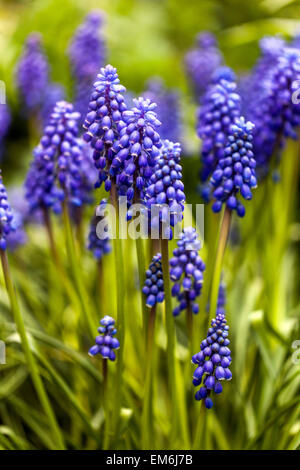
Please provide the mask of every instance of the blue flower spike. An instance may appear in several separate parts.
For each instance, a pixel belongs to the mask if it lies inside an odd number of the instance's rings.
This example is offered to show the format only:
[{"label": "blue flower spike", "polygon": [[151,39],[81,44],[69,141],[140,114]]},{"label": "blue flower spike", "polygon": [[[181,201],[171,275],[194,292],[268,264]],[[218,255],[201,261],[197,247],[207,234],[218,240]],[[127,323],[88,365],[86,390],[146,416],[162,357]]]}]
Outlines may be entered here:
[{"label": "blue flower spike", "polygon": [[173,256],[170,260],[170,275],[171,279],[174,283],[172,289],[172,296],[177,298],[179,305],[174,308],[173,313],[174,316],[178,316],[182,311],[190,307],[193,313],[197,314],[199,310],[199,306],[197,300],[201,293],[203,281],[203,273],[205,269],[205,265],[198,253],[201,247],[201,243],[198,239],[198,235],[196,231],[193,227],[186,227],[181,234],[181,238],[177,243],[177,247],[173,252]]},{"label": "blue flower spike", "polygon": [[195,393],[195,400],[204,400],[207,409],[212,408],[213,402],[210,396],[212,392],[219,395],[223,389],[221,382],[225,380],[231,380],[232,374],[229,368],[231,363],[231,352],[228,346],[230,343],[228,336],[229,327],[226,320],[224,307],[225,297],[225,289],[223,284],[221,284],[219,290],[218,304],[216,318],[211,321],[211,326],[208,331],[206,339],[202,341],[200,351],[192,357],[192,363],[198,367],[194,370],[193,381],[193,385],[197,387],[201,385],[200,389]]},{"label": "blue flower spike", "polygon": [[215,212],[220,212],[224,203],[229,210],[235,210],[240,218],[245,215],[245,207],[237,196],[239,195],[246,200],[252,199],[252,189],[257,187],[257,181],[255,169],[256,163],[252,149],[252,130],[255,125],[241,117],[237,119],[231,129],[231,133],[228,138],[227,145],[224,152],[224,157],[220,159],[216,168],[211,177],[210,182],[213,188],[213,194],[214,202],[211,209]]},{"label": "blue flower spike", "polygon": [[161,260],[161,254],[157,253],[153,258],[146,273],[146,279],[142,291],[146,298],[146,306],[149,308],[155,307],[156,303],[162,303],[164,299],[164,287],[162,267]]},{"label": "blue flower spike", "polygon": [[118,339],[114,337],[116,335],[117,331],[115,327],[115,319],[107,315],[99,321],[101,326],[97,329],[100,334],[95,339],[96,344],[90,348],[89,353],[90,356],[95,356],[99,353],[104,359],[108,359],[112,361],[116,360],[115,350],[119,349],[120,345]]}]

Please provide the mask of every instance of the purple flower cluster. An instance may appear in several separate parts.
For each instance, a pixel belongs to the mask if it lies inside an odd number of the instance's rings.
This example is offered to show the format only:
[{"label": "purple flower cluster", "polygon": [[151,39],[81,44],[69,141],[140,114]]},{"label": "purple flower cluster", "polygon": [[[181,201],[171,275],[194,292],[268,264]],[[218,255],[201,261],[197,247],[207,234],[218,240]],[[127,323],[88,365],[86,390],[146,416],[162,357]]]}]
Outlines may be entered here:
[{"label": "purple flower cluster", "polygon": [[100,30],[103,23],[104,16],[102,12],[95,10],[87,15],[84,22],[79,27],[75,33],[69,49],[69,53],[72,69],[75,79],[76,94],[75,101],[75,109],[82,114],[85,113],[88,106],[90,94],[90,88],[95,78],[100,67],[104,65],[106,58],[106,48],[105,41]]},{"label": "purple flower cluster", "polygon": [[196,300],[201,293],[203,281],[203,273],[205,269],[205,265],[198,253],[201,246],[196,230],[192,227],[189,227],[184,229],[181,235],[181,239],[177,243],[177,247],[173,252],[173,256],[170,260],[170,276],[174,284],[172,288],[172,296],[176,297],[179,303],[173,311],[173,315],[175,316],[179,315],[181,311],[186,309],[191,308],[193,313],[197,314],[200,309]]},{"label": "purple flower cluster", "polygon": [[146,272],[146,279],[142,291],[146,298],[146,303],[147,307],[152,308],[158,303],[163,302],[164,298],[164,287],[162,267],[161,260],[161,254],[157,253],[152,259],[149,268]]},{"label": "purple flower cluster", "polygon": [[165,88],[163,81],[159,78],[153,78],[147,82],[147,90],[144,95],[144,96],[157,104],[157,112],[158,118],[161,122],[160,131],[160,135],[162,139],[167,139],[171,141],[177,142],[181,140],[182,130],[182,122],[179,98],[179,92],[176,90]]},{"label": "purple flower cluster", "polygon": [[26,108],[29,112],[33,112],[40,108],[43,102],[48,83],[48,77],[49,69],[47,60],[41,47],[41,36],[37,33],[31,33],[27,39],[24,52],[17,65],[16,75],[17,85],[21,96]]},{"label": "purple flower cluster", "polygon": [[[104,228],[103,233],[103,237],[99,238],[97,232],[97,224],[104,219],[104,215],[98,215],[96,214],[91,221],[90,230],[88,237],[88,248],[93,254],[96,260],[101,260],[103,256],[111,251],[111,246],[109,237],[108,232],[108,225]],[[101,210],[105,210],[106,205],[108,200],[102,199],[100,203]],[[105,233],[107,234],[105,237]]]},{"label": "purple flower cluster", "polygon": [[231,128],[231,133],[228,138],[227,145],[224,151],[224,156],[220,159],[216,168],[211,177],[210,182],[214,189],[213,194],[215,201],[212,206],[213,212],[220,212],[224,203],[230,210],[236,210],[238,216],[243,217],[245,213],[245,209],[243,205],[237,197],[239,192],[244,199],[249,200],[252,198],[252,194],[251,189],[257,186],[256,174],[255,173],[256,162],[253,155],[252,146],[252,132],[253,124],[245,121],[243,117],[239,118]]},{"label": "purple flower cluster", "polygon": [[44,134],[34,152],[34,158],[28,173],[25,184],[26,192],[26,197],[29,202],[31,210],[46,209],[51,208],[56,212],[61,212],[61,203],[65,200],[72,206],[79,207],[84,203],[85,193],[82,189],[83,180],[82,173],[82,145],[78,138],[78,121],[80,117],[79,113],[75,112],[72,105],[66,102],[62,101],[57,103],[52,114],[48,124],[44,130]]},{"label": "purple flower cluster", "polygon": [[299,106],[293,99],[293,93],[295,92],[294,83],[300,80],[300,50],[291,48],[283,48],[277,58],[277,62],[273,66],[266,84],[266,91],[262,95],[258,106],[253,110],[252,119],[255,124],[254,139],[253,143],[255,156],[260,172],[264,175],[268,170],[272,154],[275,158],[279,156],[287,138],[297,139],[297,129],[300,123],[300,110]]},{"label": "purple flower cluster", "polygon": [[[110,192],[111,184],[111,180],[116,181],[120,168],[123,163],[123,153],[127,156],[127,151],[124,147],[124,152],[120,149],[116,157],[116,144],[120,131],[124,128],[125,124],[122,119],[122,115],[126,109],[122,93],[126,90],[120,83],[116,69],[109,64],[105,68],[101,68],[100,72],[97,76],[97,80],[94,84],[94,91],[91,96],[88,113],[86,116],[83,127],[86,131],[83,137],[85,141],[90,143],[91,147],[94,149],[93,156],[98,173],[98,179],[97,186],[101,186],[105,181],[105,189]],[[124,140],[117,145],[118,150],[122,146]]]},{"label": "purple flower cluster", "polygon": [[0,249],[5,250],[7,246],[6,240],[8,235],[14,228],[12,225],[13,217],[13,213],[8,201],[6,189],[3,183],[2,179],[1,170],[0,173]]},{"label": "purple flower cluster", "polygon": [[145,191],[145,204],[150,215],[152,205],[157,205],[158,210],[151,218],[151,228],[159,229],[160,224],[167,224],[164,228],[168,233],[168,238],[172,238],[172,233],[169,225],[174,226],[183,219],[183,214],[185,197],[184,190],[184,185],[182,181],[182,168],[180,164],[181,147],[179,143],[173,143],[168,140],[164,140],[160,149],[160,153],[157,159],[151,176]]},{"label": "purple flower cluster", "polygon": [[207,88],[211,81],[214,72],[223,62],[223,58],[217,46],[215,37],[210,32],[201,32],[196,38],[196,46],[185,55],[185,64],[186,72],[192,84],[196,98],[199,99]]},{"label": "purple flower cluster", "polygon": [[[236,118],[240,116],[241,101],[239,95],[236,91],[235,77],[231,69],[225,68],[220,68],[215,72],[214,81],[202,98],[202,103],[198,113],[197,128],[197,132],[202,141],[201,160],[202,158],[202,167],[200,175],[202,183],[206,182],[216,167],[219,160],[224,157],[224,150],[232,125]],[[209,195],[206,186],[203,191],[203,197],[207,200]]]},{"label": "purple flower cluster", "polygon": [[206,339],[201,342],[201,351],[192,357],[192,362],[197,365],[193,377],[193,386],[199,386],[202,381],[202,385],[195,395],[195,400],[200,400],[204,399],[206,408],[210,409],[213,405],[210,395],[213,390],[215,394],[219,394],[223,391],[221,381],[226,380],[231,380],[232,374],[229,368],[231,361],[231,352],[228,346],[230,342],[228,338],[228,333],[229,327],[226,323],[225,315],[222,311],[221,313],[217,313],[216,318],[212,320],[211,327],[208,331]]},{"label": "purple flower cluster", "polygon": [[120,131],[120,137],[116,147],[117,152],[113,162],[113,166],[117,164],[123,167],[119,177],[119,186],[122,194],[126,195],[130,202],[134,197],[143,199],[144,195],[144,190],[151,175],[157,159],[160,153],[158,149],[162,146],[158,129],[161,123],[157,118],[155,110],[157,105],[149,100],[141,97],[133,100],[135,106],[130,110],[123,112],[124,127]]},{"label": "purple flower cluster", "polygon": [[107,315],[99,321],[101,326],[98,329],[99,335],[95,338],[96,345],[92,346],[89,351],[89,356],[94,356],[100,353],[104,359],[108,359],[114,361],[116,357],[114,350],[119,349],[120,345],[118,340],[114,337],[117,332],[115,325],[115,320],[111,317]]}]

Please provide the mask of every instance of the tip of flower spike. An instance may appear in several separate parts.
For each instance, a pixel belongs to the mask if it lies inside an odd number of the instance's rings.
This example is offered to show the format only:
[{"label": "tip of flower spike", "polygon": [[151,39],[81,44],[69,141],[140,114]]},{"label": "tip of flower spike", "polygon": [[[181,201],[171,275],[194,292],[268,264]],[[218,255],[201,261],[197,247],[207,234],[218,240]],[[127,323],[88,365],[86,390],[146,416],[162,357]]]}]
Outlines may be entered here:
[{"label": "tip of flower spike", "polygon": [[234,71],[229,67],[223,66],[218,68],[217,68],[215,72],[214,71],[213,80],[215,82],[217,82],[221,80],[226,80],[230,82],[234,82],[236,78]]},{"label": "tip of flower spike", "polygon": [[250,121],[246,121],[244,117],[242,116],[240,117],[235,119],[235,123],[232,126],[232,131],[235,132],[245,131],[247,133],[251,132],[252,130],[255,126],[255,124]]}]

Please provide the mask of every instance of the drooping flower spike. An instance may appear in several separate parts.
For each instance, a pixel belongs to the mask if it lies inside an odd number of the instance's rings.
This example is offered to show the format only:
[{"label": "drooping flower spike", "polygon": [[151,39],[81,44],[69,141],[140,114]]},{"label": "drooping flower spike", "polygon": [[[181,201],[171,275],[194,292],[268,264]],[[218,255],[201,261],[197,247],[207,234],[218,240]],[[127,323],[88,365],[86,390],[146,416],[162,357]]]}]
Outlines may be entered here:
[{"label": "drooping flower spike", "polygon": [[[156,205],[158,210],[150,219],[150,224],[151,228],[159,229],[161,223],[167,224],[164,228],[168,233],[164,235],[172,239],[172,231],[170,227],[174,227],[179,222],[183,219],[184,204],[185,200],[184,187],[182,180],[182,168],[180,164],[180,160],[181,148],[179,143],[174,143],[168,140],[163,140],[159,156],[156,161],[155,166],[145,191],[145,204],[148,210],[148,215],[151,216],[151,206]],[[162,205],[161,209],[158,208]]]},{"label": "drooping flower spike", "polygon": [[161,254],[157,253],[153,258],[146,273],[146,279],[142,291],[146,298],[146,306],[150,308],[154,307],[158,303],[162,303],[164,299],[164,287],[162,267],[161,260]]},{"label": "drooping flower spike", "polygon": [[162,139],[167,139],[174,142],[178,142],[181,141],[182,131],[182,122],[179,97],[179,92],[175,89],[168,89],[160,78],[153,78],[147,82],[147,89],[144,96],[157,104],[157,113],[159,121],[162,123],[159,130],[160,135]]},{"label": "drooping flower spike", "polygon": [[49,68],[48,63],[41,46],[41,35],[38,33],[31,33],[28,37],[25,44],[25,48],[22,56],[17,64],[16,73],[16,80],[19,91],[26,108],[29,112],[33,112],[39,109],[43,102],[48,82]]},{"label": "drooping flower spike", "polygon": [[14,228],[12,224],[13,218],[13,213],[9,203],[8,204],[7,192],[2,180],[1,169],[0,171],[0,249],[5,250],[7,246],[7,242],[6,240],[8,235]]},{"label": "drooping flower spike", "polygon": [[185,59],[185,66],[187,74],[192,84],[194,91],[194,93],[198,101],[210,83],[214,72],[223,62],[223,58],[217,46],[215,37],[210,32],[203,32],[197,35],[195,47],[186,54]]},{"label": "drooping flower spike", "polygon": [[239,193],[246,200],[252,199],[252,194],[251,189],[257,187],[257,182],[255,170],[256,164],[252,149],[252,130],[254,126],[251,122],[246,122],[242,116],[241,118],[235,121],[231,128],[231,133],[228,138],[227,145],[224,151],[224,157],[220,159],[216,168],[211,177],[210,182],[214,189],[213,194],[215,201],[211,207],[214,212],[220,212],[224,203],[230,210],[236,210],[238,216],[243,217],[245,213],[245,209],[242,203],[238,198]]},{"label": "drooping flower spike", "polygon": [[[117,164],[123,168],[119,178],[119,182],[126,190],[126,196],[130,202],[136,195],[136,202],[143,199],[144,193],[148,178],[151,176],[156,160],[159,155],[159,149],[162,145],[158,129],[161,124],[155,112],[157,105],[150,100],[141,97],[133,100],[134,104],[133,108],[124,112],[123,117],[125,125],[120,132],[120,138],[116,147],[117,153],[112,165]],[[123,188],[122,193],[124,194],[125,190]]]},{"label": "drooping flower spike", "polygon": [[224,157],[224,152],[228,137],[230,133],[232,124],[234,123],[236,118],[240,116],[241,106],[241,100],[237,90],[234,73],[229,68],[223,67],[216,70],[214,77],[214,82],[203,96],[201,106],[198,113],[197,132],[202,141],[201,156],[202,167],[200,174],[201,181],[204,186],[202,186],[202,195],[207,202],[209,199],[209,186],[206,184],[217,165],[219,160]]},{"label": "drooping flower spike", "polygon": [[231,380],[232,374],[229,368],[231,363],[231,352],[228,346],[230,342],[228,338],[228,333],[229,327],[225,318],[224,303],[224,286],[220,286],[217,312],[216,317],[211,323],[211,328],[209,328],[206,339],[201,342],[201,351],[192,357],[192,362],[198,366],[194,371],[193,382],[194,386],[202,385],[195,395],[195,400],[205,400],[205,405],[208,409],[212,408],[213,404],[211,397],[212,392],[219,394],[223,391],[221,381],[226,380]]},{"label": "drooping flower spike", "polygon": [[119,349],[120,345],[118,339],[114,337],[118,331],[115,327],[115,320],[111,317],[107,315],[99,321],[101,326],[97,329],[100,334],[95,339],[96,344],[90,348],[89,353],[90,356],[94,356],[100,354],[104,359],[108,359],[112,361],[116,359],[115,351],[113,350]]},{"label": "drooping flower spike", "polygon": [[104,18],[104,14],[100,11],[96,10],[89,13],[82,24],[78,28],[75,33],[69,48],[69,53],[74,79],[75,77],[75,86],[76,94],[74,108],[84,116],[87,110],[91,91],[90,89],[100,67],[104,66],[106,58],[106,45],[102,33],[101,28]]},{"label": "drooping flower spike", "polygon": [[86,142],[89,142],[94,151],[93,156],[98,173],[98,179],[97,186],[100,187],[104,181],[106,191],[110,191],[111,187],[111,179],[115,181],[122,167],[123,157],[127,158],[128,152],[125,148],[123,153],[119,149],[122,145],[124,139],[118,143],[118,158],[116,158],[116,152],[113,147],[118,139],[121,129],[125,127],[122,117],[126,107],[122,93],[125,92],[125,88],[120,83],[116,69],[109,64],[105,68],[101,68],[100,72],[97,76],[97,80],[93,86],[94,88],[89,105],[89,110],[86,116],[83,127],[86,131],[83,137]]},{"label": "drooping flower spike", "polygon": [[84,202],[86,194],[82,187],[83,181],[83,174],[81,165],[83,161],[82,151],[82,144],[78,138],[78,121],[80,117],[79,113],[74,111],[72,104],[62,101],[56,104],[48,124],[44,130],[44,134],[34,152],[34,158],[30,168],[25,182],[26,196],[32,211],[42,209],[47,209],[52,208],[54,212],[59,213],[61,210],[61,204],[65,199],[71,206],[80,207]]},{"label": "drooping flower spike", "polygon": [[[108,233],[108,226],[104,227],[104,231],[103,236],[99,238],[97,232],[97,224],[103,220],[104,216],[100,215],[99,216],[95,215],[92,220],[90,226],[90,231],[88,237],[88,248],[93,254],[96,260],[101,260],[104,255],[110,253],[111,249],[111,245]],[[104,209],[107,203],[107,199],[101,199],[100,205]],[[107,236],[104,236],[106,232]]]},{"label": "drooping flower spike", "polygon": [[170,260],[170,276],[174,284],[172,288],[172,296],[176,297],[179,303],[179,305],[174,308],[173,315],[176,316],[190,307],[193,313],[197,314],[199,310],[199,306],[197,302],[197,298],[201,293],[203,281],[203,273],[205,269],[205,265],[198,253],[201,246],[196,230],[192,227],[186,227],[181,234],[181,239],[177,241],[177,247],[173,252],[173,256]]}]

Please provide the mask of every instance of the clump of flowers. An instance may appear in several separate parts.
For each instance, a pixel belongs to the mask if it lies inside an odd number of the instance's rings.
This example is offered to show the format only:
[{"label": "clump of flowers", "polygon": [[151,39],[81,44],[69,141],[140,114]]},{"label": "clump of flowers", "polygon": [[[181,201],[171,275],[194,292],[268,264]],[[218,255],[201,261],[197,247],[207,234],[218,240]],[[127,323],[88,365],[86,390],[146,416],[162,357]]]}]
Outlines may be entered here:
[{"label": "clump of flowers", "polygon": [[270,80],[273,70],[277,63],[279,57],[285,46],[285,41],[279,36],[266,36],[261,39],[259,43],[261,54],[251,73],[241,79],[239,85],[239,91],[242,97],[242,111],[249,120],[254,120],[256,114],[261,112],[260,108],[264,100],[270,89]]},{"label": "clump of flowers", "polygon": [[300,124],[300,112],[299,105],[294,101],[292,96],[295,91],[294,85],[300,78],[300,53],[298,49],[290,48],[285,47],[280,53],[269,77],[267,84],[267,89],[260,101],[259,105],[254,110],[252,118],[255,124],[254,139],[254,150],[258,166],[263,175],[268,171],[272,154],[276,157],[280,157],[281,151],[285,144],[287,138],[297,139],[297,129]]},{"label": "clump of flowers", "polygon": [[123,118],[125,125],[120,132],[120,138],[117,144],[117,152],[112,165],[119,165],[123,166],[119,179],[120,186],[127,188],[126,195],[130,202],[136,195],[136,200],[142,200],[144,195],[144,190],[148,179],[151,175],[157,159],[159,155],[159,149],[162,145],[158,129],[161,124],[157,117],[155,110],[157,105],[150,100],[142,97],[133,100],[135,106],[130,110],[123,112]]},{"label": "clump of flowers", "polygon": [[31,33],[26,40],[24,52],[17,65],[16,74],[17,85],[23,102],[24,102],[26,109],[30,112],[36,112],[41,107],[45,95],[45,91],[47,87],[48,81],[49,68],[48,63],[41,46],[41,36],[37,33]]},{"label": "clump of flowers", "polygon": [[223,62],[223,58],[221,53],[217,46],[217,43],[214,35],[208,32],[203,32],[197,35],[195,47],[186,54],[185,59],[185,66],[187,74],[193,86],[194,92],[198,101],[210,83],[214,72]]},{"label": "clump of flowers", "polygon": [[[90,231],[88,237],[88,248],[93,254],[96,260],[101,260],[103,256],[111,251],[111,245],[108,232],[108,225],[103,228],[102,237],[100,238],[98,237],[96,229],[97,229],[97,224],[104,219],[104,215],[95,215],[92,220],[90,226]],[[100,203],[100,207],[104,210],[107,203],[107,199],[102,199]]]},{"label": "clump of flowers", "polygon": [[118,144],[118,156],[116,156],[117,151],[115,150],[114,145],[119,137],[119,133],[125,126],[122,117],[126,107],[122,93],[125,92],[125,88],[120,83],[116,69],[110,65],[105,66],[107,67],[101,69],[93,86],[94,90],[91,96],[88,113],[86,116],[83,127],[86,131],[83,137],[85,141],[90,143],[91,147],[94,149],[93,156],[98,173],[98,181],[96,185],[99,188],[104,182],[106,191],[110,191],[111,187],[111,179],[115,182],[123,161],[128,155],[128,150],[124,148],[126,147],[129,139],[123,138]]},{"label": "clump of flowers", "polygon": [[242,117],[236,120],[235,124],[231,128],[231,133],[228,138],[227,145],[224,151],[224,157],[220,159],[216,168],[211,177],[210,182],[214,189],[213,194],[215,201],[211,207],[214,212],[218,212],[222,209],[222,205],[226,204],[227,208],[236,211],[239,217],[243,217],[245,213],[245,209],[242,203],[238,198],[239,193],[246,201],[252,199],[252,194],[251,189],[256,187],[257,183],[255,170],[256,164],[252,149],[252,133],[253,123],[244,121],[246,120]]},{"label": "clump of flowers", "polygon": [[13,218],[13,213],[8,201],[6,189],[3,183],[2,179],[1,170],[0,173],[0,249],[5,250],[7,246],[7,237],[12,230],[14,229],[12,224]]},{"label": "clump of flowers", "polygon": [[173,313],[174,316],[180,315],[181,311],[191,308],[192,313],[197,314],[199,310],[199,306],[197,302],[197,298],[201,293],[203,281],[203,273],[205,269],[205,265],[198,253],[201,247],[196,230],[192,227],[187,227],[182,232],[180,240],[177,241],[177,247],[173,252],[173,256],[170,260],[170,275],[171,279],[174,283],[172,289],[172,296],[176,297],[179,305],[174,308]]},{"label": "clump of flowers", "polygon": [[58,214],[61,210],[61,203],[66,200],[71,206],[79,207],[84,203],[85,193],[82,189],[82,170],[81,166],[83,158],[81,145],[78,138],[78,121],[80,117],[79,113],[74,112],[73,106],[69,103],[62,101],[56,104],[48,124],[44,130],[44,134],[34,152],[34,158],[30,168],[25,182],[26,196],[32,211],[51,208]]},{"label": "clump of flowers", "polygon": [[116,359],[115,351],[113,350],[119,349],[120,345],[118,339],[114,337],[118,331],[115,327],[115,320],[111,317],[107,315],[99,321],[101,326],[97,329],[100,334],[95,339],[96,344],[90,348],[89,353],[90,356],[94,356],[100,354],[104,359],[108,359],[112,361]]},{"label": "clump of flowers", "polygon": [[147,82],[147,90],[145,93],[145,97],[150,99],[157,104],[157,112],[158,118],[161,122],[160,130],[159,132],[162,139],[167,139],[171,141],[177,142],[181,140],[182,130],[182,123],[179,96],[179,92],[174,89],[168,89],[160,78],[153,78]]},{"label": "clump of flowers", "polygon": [[161,260],[161,254],[157,253],[152,259],[149,268],[146,272],[146,279],[142,291],[146,298],[146,303],[147,307],[152,308],[158,303],[162,303],[164,299],[164,287],[162,267]]},{"label": "clump of flowers", "polygon": [[206,408],[212,408],[213,402],[210,396],[212,392],[219,394],[224,390],[220,381],[227,380],[231,380],[232,374],[229,368],[231,363],[231,352],[228,346],[230,342],[228,338],[228,333],[229,327],[225,318],[224,303],[225,299],[224,294],[224,286],[222,286],[219,291],[218,305],[216,318],[212,320],[211,325],[208,331],[206,339],[201,342],[201,351],[192,357],[192,362],[197,365],[193,377],[193,385],[196,386],[202,385],[195,395],[195,400],[204,400]]},{"label": "clump of flowers", "polygon": [[75,109],[83,115],[87,110],[90,94],[90,88],[95,78],[100,67],[104,65],[106,58],[106,46],[101,29],[103,24],[104,16],[102,12],[96,10],[89,13],[82,24],[78,28],[75,33],[69,48],[69,53],[73,74],[75,78],[75,86],[76,90],[75,103]]},{"label": "clump of flowers", "polygon": [[[151,212],[151,206],[156,204],[159,209],[156,214],[151,217],[151,227],[158,229],[161,223],[166,225],[165,230],[170,231],[169,224],[173,227],[182,220],[183,216],[185,198],[184,189],[184,185],[182,181],[182,168],[180,164],[181,147],[179,143],[174,143],[168,140],[164,140],[154,168],[145,191],[145,203],[149,213]],[[171,239],[172,233],[169,234]]]},{"label": "clump of flowers", "polygon": [[[206,183],[217,165],[219,160],[224,157],[224,149],[233,124],[236,118],[240,116],[241,100],[237,90],[234,73],[228,68],[218,68],[214,76],[214,81],[202,98],[202,103],[198,112],[197,131],[198,136],[201,138],[202,142],[201,156],[202,166],[200,174],[201,182]],[[206,201],[209,199],[209,188],[204,186],[202,193]]]}]

